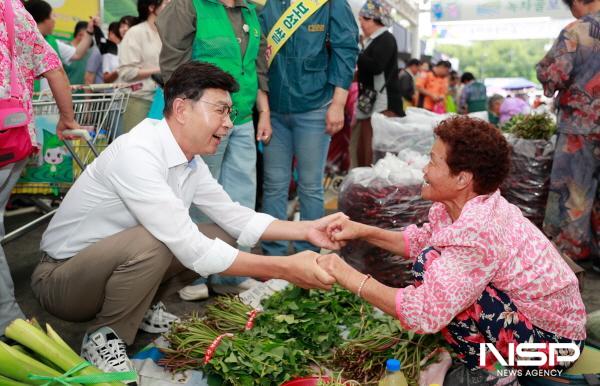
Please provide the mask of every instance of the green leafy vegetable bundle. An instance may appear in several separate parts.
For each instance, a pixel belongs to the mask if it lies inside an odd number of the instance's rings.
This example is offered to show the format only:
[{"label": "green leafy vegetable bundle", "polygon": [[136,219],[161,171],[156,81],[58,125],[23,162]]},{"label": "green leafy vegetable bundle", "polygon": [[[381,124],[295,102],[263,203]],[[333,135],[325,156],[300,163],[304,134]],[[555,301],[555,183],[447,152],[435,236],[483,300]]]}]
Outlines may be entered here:
[{"label": "green leafy vegetable bundle", "polygon": [[362,384],[376,384],[385,372],[385,363],[387,359],[392,358],[399,359],[402,364],[402,370],[410,385],[417,385],[421,361],[436,348],[444,344],[439,335],[420,335],[403,330],[397,321],[386,315],[381,316],[367,320],[362,324],[360,330],[354,332],[355,337],[348,340],[335,350],[331,367],[342,371],[346,377],[357,380]]},{"label": "green leafy vegetable bundle", "polygon": [[343,373],[346,378],[360,377],[360,381],[372,381],[382,376],[386,359],[396,357],[403,360],[403,367],[412,384],[416,384],[420,362],[425,355],[437,347],[438,339],[425,337],[402,331],[397,322],[385,315],[374,316],[373,308],[355,295],[337,286],[332,291],[304,290],[290,285],[284,290],[276,293],[263,302],[264,311],[257,313],[236,298],[221,297],[213,305],[208,307],[204,319],[194,315],[176,324],[166,336],[171,345],[171,349],[164,349],[166,356],[160,363],[171,370],[199,369],[208,374],[219,376],[225,385],[278,385],[299,376],[322,371],[321,367]]},{"label": "green leafy vegetable bundle", "polygon": [[519,138],[528,139],[541,139],[548,140],[556,131],[556,125],[551,116],[547,113],[541,114],[519,115],[514,116],[503,126],[503,130],[512,134]]}]

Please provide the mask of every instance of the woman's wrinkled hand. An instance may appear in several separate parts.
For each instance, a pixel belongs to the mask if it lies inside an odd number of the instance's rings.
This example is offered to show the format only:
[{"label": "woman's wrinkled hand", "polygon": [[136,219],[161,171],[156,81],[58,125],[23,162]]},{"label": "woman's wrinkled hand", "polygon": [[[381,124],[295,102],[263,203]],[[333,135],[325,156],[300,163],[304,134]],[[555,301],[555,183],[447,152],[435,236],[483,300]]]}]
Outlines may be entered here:
[{"label": "woman's wrinkled hand", "polygon": [[338,250],[346,244],[342,241],[336,241],[329,236],[327,231],[330,224],[340,220],[349,218],[345,214],[338,212],[310,222],[307,231],[306,240],[319,247],[331,250]]},{"label": "woman's wrinkled hand", "polygon": [[320,267],[326,272],[330,275],[335,278],[335,280],[343,286],[343,278],[347,277],[347,274],[354,269],[343,260],[338,254],[332,253],[333,254],[322,255],[318,257],[317,261]]},{"label": "woman's wrinkled hand", "polygon": [[347,216],[336,219],[328,224],[326,231],[328,237],[334,242],[345,242],[345,241],[357,239],[361,237],[361,231],[364,225],[350,220]]}]

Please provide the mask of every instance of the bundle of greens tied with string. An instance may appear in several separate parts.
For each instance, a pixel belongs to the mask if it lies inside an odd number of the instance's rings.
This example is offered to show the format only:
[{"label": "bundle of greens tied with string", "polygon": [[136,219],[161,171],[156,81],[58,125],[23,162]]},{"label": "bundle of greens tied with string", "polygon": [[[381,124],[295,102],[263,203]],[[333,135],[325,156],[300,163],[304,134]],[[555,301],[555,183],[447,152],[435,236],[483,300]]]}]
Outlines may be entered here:
[{"label": "bundle of greens tied with string", "polygon": [[209,375],[218,377],[220,385],[277,385],[295,378],[311,374],[343,374],[344,380],[355,379],[361,384],[367,384],[381,378],[385,371],[385,360],[394,357],[401,359],[410,384],[417,385],[419,364],[424,357],[440,345],[439,336],[422,336],[403,331],[393,318],[374,311],[373,307],[350,292],[336,285],[331,291],[305,290],[289,285],[285,290],[276,293],[264,301],[262,312],[245,305],[238,297],[220,297],[207,308],[205,316],[192,315],[175,324],[165,336],[171,345],[164,351],[165,357],[158,363],[173,371],[197,369]]},{"label": "bundle of greens tied with string", "polygon": [[501,127],[503,131],[510,133],[519,138],[534,140],[548,140],[555,134],[557,129],[556,124],[549,113],[533,113],[535,114],[523,115],[515,115]]}]

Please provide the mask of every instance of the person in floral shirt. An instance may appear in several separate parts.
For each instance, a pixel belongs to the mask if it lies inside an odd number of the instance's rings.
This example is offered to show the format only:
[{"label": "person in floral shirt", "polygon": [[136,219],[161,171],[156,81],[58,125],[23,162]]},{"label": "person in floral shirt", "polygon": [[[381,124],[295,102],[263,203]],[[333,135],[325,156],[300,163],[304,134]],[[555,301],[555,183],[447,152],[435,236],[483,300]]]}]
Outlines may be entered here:
[{"label": "person in floral shirt", "polygon": [[[32,102],[33,85],[34,79],[43,76],[48,80],[60,112],[60,117],[57,128],[58,135],[62,138],[64,129],[77,129],[81,127],[74,121],[71,95],[68,81],[57,56],[38,30],[35,22],[31,16],[24,8],[21,0],[0,0],[0,99],[9,98],[11,93],[10,77],[11,65],[12,60],[16,61],[17,79],[21,87],[23,94],[20,99],[29,117],[29,131],[34,150],[39,150],[40,146],[37,140],[34,125]],[[13,283],[3,250],[0,246],[0,335],[4,335],[4,329],[10,321],[23,315],[14,297]],[[18,162],[0,167],[0,240],[4,235],[4,227],[3,222],[4,212],[10,193],[27,161],[25,159]],[[14,14],[14,28],[15,38],[13,42],[13,53],[11,57],[6,25],[5,8],[7,4],[11,4]]]},{"label": "person in floral shirt", "polygon": [[[557,250],[538,228],[525,218],[519,209],[505,200],[498,189],[508,174],[510,166],[510,148],[499,129],[482,120],[461,116],[442,121],[434,130],[436,139],[432,148],[430,161],[424,169],[423,198],[434,202],[429,212],[429,222],[420,227],[411,225],[401,232],[384,230],[342,218],[328,225],[330,238],[339,241],[361,239],[413,261],[414,284],[403,288],[389,287],[355,270],[335,254],[320,257],[318,262],[344,287],[354,292],[382,310],[397,317],[403,328],[423,334],[441,333],[463,365],[469,379],[496,379],[491,384],[518,385],[516,377],[493,372],[502,368],[498,362],[489,357],[484,369],[479,364],[480,343],[493,343],[504,358],[508,358],[508,343],[572,343],[581,350],[585,337],[586,311],[579,291],[577,279]],[[564,369],[571,364],[557,364],[556,369]],[[443,384],[460,385],[455,380]]]},{"label": "person in floral shirt", "polygon": [[545,96],[556,97],[558,108],[558,136],[551,175],[550,190],[544,227],[547,234],[552,237],[560,250],[575,260],[594,258],[593,267],[600,273],[599,233],[600,229],[600,202],[598,198],[598,177],[600,168],[600,54],[600,0],[564,0],[577,20],[565,27],[550,50],[537,66],[537,75],[544,88]]}]

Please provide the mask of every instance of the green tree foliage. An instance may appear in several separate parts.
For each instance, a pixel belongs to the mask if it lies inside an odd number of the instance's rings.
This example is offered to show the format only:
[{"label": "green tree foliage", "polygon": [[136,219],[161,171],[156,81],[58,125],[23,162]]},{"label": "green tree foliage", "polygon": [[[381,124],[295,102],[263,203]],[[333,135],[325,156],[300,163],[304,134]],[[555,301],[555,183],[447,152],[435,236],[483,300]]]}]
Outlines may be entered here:
[{"label": "green tree foliage", "polygon": [[118,21],[123,16],[129,15],[136,16],[138,15],[137,10],[137,0],[104,0],[104,23],[110,23],[114,21]]},{"label": "green tree foliage", "polygon": [[471,72],[477,77],[481,79],[492,77],[523,77],[532,81],[537,82],[535,66],[542,58],[546,52],[547,45],[551,44],[552,40],[501,40],[497,41],[487,41],[473,42],[471,46],[451,45],[440,45],[436,46],[437,51],[460,60],[460,72]]}]

